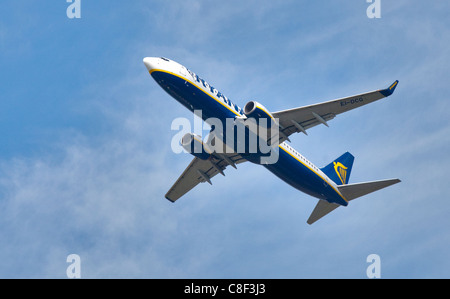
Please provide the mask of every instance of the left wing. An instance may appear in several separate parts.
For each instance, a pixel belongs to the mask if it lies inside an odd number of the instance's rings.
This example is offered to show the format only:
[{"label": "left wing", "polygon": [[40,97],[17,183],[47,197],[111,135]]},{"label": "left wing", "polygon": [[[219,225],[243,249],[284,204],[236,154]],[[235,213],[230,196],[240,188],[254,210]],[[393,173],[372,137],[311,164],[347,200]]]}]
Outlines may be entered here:
[{"label": "left wing", "polygon": [[272,113],[273,117],[279,119],[280,131],[280,143],[288,139],[288,136],[297,132],[302,132],[307,135],[306,130],[319,124],[323,124],[328,126],[327,122],[339,114],[370,103],[389,96],[393,93],[399,81],[397,80],[386,89],[374,91],[349,97],[343,98],[321,103]]},{"label": "left wing", "polygon": [[211,178],[220,172],[223,176],[225,168],[229,165],[236,167],[235,165],[244,162],[246,160],[236,153],[232,154],[225,153],[223,154],[213,154],[208,160],[203,160],[195,157],[179,178],[170,189],[165,196],[169,201],[174,202],[189,191],[202,182],[207,182],[211,184]]}]

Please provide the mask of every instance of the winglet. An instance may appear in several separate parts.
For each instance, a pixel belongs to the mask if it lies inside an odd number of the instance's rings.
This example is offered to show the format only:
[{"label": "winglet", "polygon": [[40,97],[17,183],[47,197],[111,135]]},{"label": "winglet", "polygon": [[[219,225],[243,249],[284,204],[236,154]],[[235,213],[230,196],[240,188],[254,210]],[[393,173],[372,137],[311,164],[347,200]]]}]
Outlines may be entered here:
[{"label": "winglet", "polygon": [[389,88],[381,90],[380,89],[380,93],[384,95],[386,97],[387,97],[393,94],[394,91],[397,86],[399,81],[397,80],[392,84],[391,84]]}]

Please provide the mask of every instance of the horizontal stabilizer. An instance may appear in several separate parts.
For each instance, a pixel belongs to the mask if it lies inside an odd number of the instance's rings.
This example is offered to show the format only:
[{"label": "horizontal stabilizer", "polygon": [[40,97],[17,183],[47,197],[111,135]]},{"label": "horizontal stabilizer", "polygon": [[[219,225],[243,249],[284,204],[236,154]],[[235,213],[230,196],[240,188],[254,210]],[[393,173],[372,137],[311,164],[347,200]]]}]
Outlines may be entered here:
[{"label": "horizontal stabilizer", "polygon": [[[387,179],[389,180],[384,180],[352,184],[342,185],[338,185],[337,187],[343,196],[349,201],[392,185],[400,182],[400,179]],[[315,208],[307,221],[308,224],[312,224],[335,209],[341,205],[335,203],[331,203],[325,200],[319,200]]]},{"label": "horizontal stabilizer", "polygon": [[319,200],[315,208],[307,221],[308,224],[312,224],[338,207],[339,207],[339,205],[334,203],[330,203],[325,200]]},{"label": "horizontal stabilizer", "polygon": [[353,184],[341,185],[337,186],[342,195],[349,201],[373,192],[379,190],[397,183],[402,182],[398,179],[387,179],[389,180],[384,180],[368,182],[358,183]]}]

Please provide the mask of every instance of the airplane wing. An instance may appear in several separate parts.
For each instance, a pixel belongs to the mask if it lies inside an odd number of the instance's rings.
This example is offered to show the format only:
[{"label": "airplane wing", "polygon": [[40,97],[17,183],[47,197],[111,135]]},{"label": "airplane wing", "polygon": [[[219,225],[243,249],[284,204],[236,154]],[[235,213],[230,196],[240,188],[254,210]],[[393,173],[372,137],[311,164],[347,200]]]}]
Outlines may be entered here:
[{"label": "airplane wing", "polygon": [[224,153],[222,154],[213,154],[209,159],[205,160],[195,157],[179,178],[170,189],[165,196],[169,201],[174,202],[189,191],[202,182],[207,182],[211,184],[211,178],[220,173],[224,175],[224,169],[229,165],[235,168],[237,164],[247,161],[236,153],[228,154],[230,153]]},{"label": "airplane wing", "polygon": [[389,96],[393,93],[399,81],[397,80],[387,88],[353,96],[334,100],[317,104],[281,111],[272,113],[273,117],[279,119],[280,131],[280,143],[286,140],[290,140],[287,137],[294,133],[301,132],[307,135],[306,130],[319,124],[323,124],[328,126],[327,122],[339,114],[362,106]]}]

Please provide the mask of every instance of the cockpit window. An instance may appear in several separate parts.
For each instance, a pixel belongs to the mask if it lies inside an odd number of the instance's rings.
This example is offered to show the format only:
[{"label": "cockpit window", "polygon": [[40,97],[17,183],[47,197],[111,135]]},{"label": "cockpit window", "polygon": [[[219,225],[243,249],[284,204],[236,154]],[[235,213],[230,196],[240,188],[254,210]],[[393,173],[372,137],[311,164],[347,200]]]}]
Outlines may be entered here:
[{"label": "cockpit window", "polygon": [[166,58],[162,57],[160,58],[163,60],[169,62],[170,60]]}]

